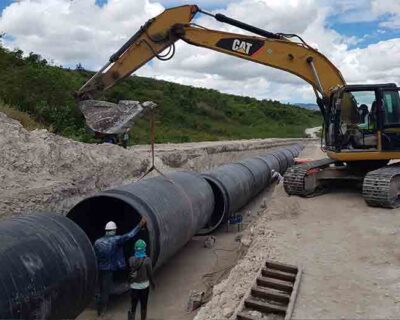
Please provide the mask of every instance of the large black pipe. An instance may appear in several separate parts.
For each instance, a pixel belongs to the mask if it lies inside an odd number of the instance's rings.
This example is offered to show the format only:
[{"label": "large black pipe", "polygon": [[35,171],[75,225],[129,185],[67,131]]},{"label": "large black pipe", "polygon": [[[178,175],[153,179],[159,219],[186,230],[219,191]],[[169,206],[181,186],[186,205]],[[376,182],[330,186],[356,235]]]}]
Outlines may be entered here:
[{"label": "large black pipe", "polygon": [[[139,182],[109,190],[88,198],[79,203],[69,212],[68,217],[81,226],[93,242],[104,234],[104,225],[111,220],[115,221],[119,227],[119,232],[124,233],[130,230],[144,216],[148,221],[148,230],[137,236],[149,241],[149,253],[156,268],[161,265],[176,252],[196,233],[205,234],[214,230],[231,215],[244,206],[255,196],[271,183],[271,170],[275,170],[283,174],[289,165],[294,163],[294,154],[298,154],[301,147],[297,145],[292,145],[268,154],[221,166],[200,175],[192,172],[176,172],[168,175],[168,179],[162,176],[146,179]],[[131,252],[132,242],[127,246],[126,253],[127,257]]]},{"label": "large black pipe", "polygon": [[282,152],[285,156],[287,161],[288,167],[290,167],[295,164],[294,156],[292,152],[291,152],[289,148],[285,149],[283,149]]},{"label": "large black pipe", "polygon": [[[210,219],[214,209],[214,194],[210,185],[197,173],[185,171],[170,173],[166,177],[162,176],[154,177],[106,191],[85,199],[79,203],[66,215],[80,226],[87,234],[92,242],[104,235],[104,225],[111,220],[117,224],[119,233],[125,233],[134,227],[143,216],[147,219],[147,229],[141,232],[137,237],[144,238],[148,243],[148,253],[152,259],[154,267],[158,268],[190,240],[196,232],[205,226]],[[126,256],[131,255],[133,240],[126,247]]]},{"label": "large black pipe", "polygon": [[255,179],[251,170],[245,165],[237,163],[234,163],[221,166],[202,174],[203,178],[211,185],[216,196],[221,203],[219,204],[220,210],[213,213],[212,218],[212,222],[208,224],[206,229],[201,231],[201,233],[209,233],[215,229],[233,213],[248,202],[250,195],[254,193],[255,183]]},{"label": "large black pipe", "polygon": [[279,150],[271,152],[272,155],[277,158],[277,159],[279,163],[279,167],[280,167],[279,171],[282,175],[286,171],[289,166],[288,159],[281,149],[279,149]]},{"label": "large black pipe", "polygon": [[250,201],[255,196],[271,184],[271,171],[274,170],[283,174],[289,166],[293,165],[295,154],[298,155],[302,147],[297,144],[271,152],[267,154],[218,167],[202,174],[203,176],[211,185],[216,197],[216,204],[224,210],[215,210],[212,216],[212,221],[208,224],[208,228],[204,229],[201,233],[209,233],[215,229],[231,215],[235,213]]},{"label": "large black pipe", "polygon": [[267,163],[261,159],[257,157],[253,158],[246,159],[238,162],[237,163],[242,165],[246,167],[250,171],[253,176],[254,180],[253,194],[255,195],[262,191],[265,187],[269,185],[271,181],[271,169]]},{"label": "large black pipe", "polygon": [[96,258],[89,240],[84,232],[70,220],[60,215],[48,214],[36,214],[7,220],[0,222],[0,319],[71,319],[77,317],[89,303],[93,296],[96,284],[97,270]]},{"label": "large black pipe", "polygon": [[271,170],[274,170],[278,172],[280,171],[280,166],[279,159],[271,154],[266,154],[258,157],[259,158],[266,162],[268,166]]}]

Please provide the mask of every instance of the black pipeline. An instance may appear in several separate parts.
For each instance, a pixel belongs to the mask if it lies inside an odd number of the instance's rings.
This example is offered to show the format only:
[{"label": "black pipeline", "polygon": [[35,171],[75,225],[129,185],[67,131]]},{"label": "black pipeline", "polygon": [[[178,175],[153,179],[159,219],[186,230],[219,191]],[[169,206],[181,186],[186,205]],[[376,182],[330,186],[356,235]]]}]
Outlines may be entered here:
[{"label": "black pipeline", "polygon": [[[151,257],[155,268],[159,267],[177,252],[197,233],[209,233],[225,222],[230,215],[234,214],[260,192],[271,184],[271,171],[275,170],[283,174],[302,150],[301,146],[296,144],[264,155],[221,166],[202,174],[184,171],[151,178],[102,192],[81,201],[68,214],[68,219],[59,215],[47,214],[38,214],[11,219],[0,222],[0,318],[27,319],[56,319],[75,318],[88,304],[94,293],[97,274],[96,258],[91,244],[104,234],[104,225],[111,220],[117,223],[119,233],[125,233],[135,226],[143,216],[147,218],[147,228],[137,236],[148,241],[148,253]],[[132,242],[125,247],[127,257],[132,253]],[[127,275],[120,277],[125,281]]]},{"label": "black pipeline", "polygon": [[213,189],[216,201],[214,211],[207,225],[203,229],[199,231],[199,234],[206,234],[215,230],[221,223],[226,222],[229,216],[235,213],[268,186],[271,184],[272,170],[284,174],[288,167],[294,164],[294,158],[297,157],[303,148],[300,144],[296,144],[288,147],[280,149],[258,157],[250,158],[234,163],[223,165],[202,174],[203,178],[207,180]]},{"label": "black pipeline", "polygon": [[78,316],[89,303],[94,294],[97,274],[97,265],[95,255],[91,244],[85,233],[72,221],[60,215],[48,214],[35,214],[6,220],[0,222],[0,319],[72,319]]},{"label": "black pipeline", "polygon": [[[135,226],[140,220],[143,215],[148,221],[147,229],[137,236],[149,242],[148,253],[151,257],[155,268],[159,267],[180,249],[196,234],[203,234],[210,233],[221,225],[227,218],[249,202],[255,196],[271,184],[271,171],[275,170],[283,174],[289,166],[294,163],[294,159],[302,149],[301,145],[296,144],[272,152],[268,154],[221,166],[208,172],[201,174],[186,171],[176,172],[163,176],[152,177],[141,181],[105,191],[85,199],[76,205],[67,215],[84,230],[92,242],[104,234],[104,226],[110,220],[115,221],[118,226],[118,233],[125,233]],[[130,256],[133,243],[129,243],[126,249],[126,255]]]},{"label": "black pipeline", "polygon": [[[124,233],[129,231],[140,221],[141,217],[146,217],[148,227],[137,236],[148,242],[148,253],[151,257],[155,268],[159,267],[189,241],[197,231],[203,227],[209,221],[215,205],[213,192],[211,187],[197,172],[181,171],[162,176],[152,177],[141,181],[105,191],[85,199],[79,203],[66,215],[80,226],[86,233],[92,242],[104,235],[104,225],[111,220],[117,224],[119,233]],[[129,243],[126,248],[127,257],[131,254],[133,243]]]}]

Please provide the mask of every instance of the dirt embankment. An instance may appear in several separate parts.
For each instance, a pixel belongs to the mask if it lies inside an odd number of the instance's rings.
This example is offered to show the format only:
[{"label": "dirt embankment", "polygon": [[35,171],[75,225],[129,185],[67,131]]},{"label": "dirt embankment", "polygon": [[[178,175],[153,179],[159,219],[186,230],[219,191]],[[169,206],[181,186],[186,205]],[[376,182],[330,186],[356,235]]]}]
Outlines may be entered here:
[{"label": "dirt embankment", "polygon": [[[136,146],[126,149],[111,144],[87,144],[74,141],[50,133],[46,130],[27,131],[16,121],[9,118],[4,114],[0,112],[0,145],[2,152],[0,159],[0,218],[24,212],[51,210],[58,212],[64,212],[86,195],[118,185],[133,181],[142,175],[150,165],[150,157],[149,146]],[[206,170],[220,164],[237,160],[245,157],[263,153],[272,148],[292,143],[298,139],[267,139],[263,140],[253,140],[156,145],[156,166],[164,172],[180,169]]]},{"label": "dirt embankment", "polygon": [[[246,232],[251,237],[252,242],[246,255],[232,270],[228,278],[215,287],[213,299],[199,311],[195,320],[218,319],[236,319],[234,315],[241,300],[252,285],[258,272],[267,258],[290,264],[302,265],[304,269],[303,276],[293,318],[298,319],[398,319],[400,314],[400,258],[398,247],[400,224],[400,209],[393,210],[367,207],[359,191],[350,189],[340,189],[318,197],[312,198],[289,197],[284,191],[282,185],[278,185],[268,206],[264,213]],[[310,144],[302,156],[317,159],[323,157],[317,145]]]}]

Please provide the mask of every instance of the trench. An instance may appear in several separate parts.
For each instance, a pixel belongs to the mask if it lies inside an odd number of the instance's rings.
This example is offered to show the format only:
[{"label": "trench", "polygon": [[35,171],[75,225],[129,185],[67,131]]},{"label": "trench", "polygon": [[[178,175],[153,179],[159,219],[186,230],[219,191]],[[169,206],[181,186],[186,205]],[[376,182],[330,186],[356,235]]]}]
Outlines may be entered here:
[{"label": "trench", "polygon": [[[158,269],[178,254],[181,249],[190,242],[196,234],[206,234],[218,231],[223,226],[263,190],[271,184],[271,169],[275,168],[283,174],[289,165],[294,163],[293,157],[299,154],[301,148],[298,144],[259,157],[246,159],[236,163],[227,164],[202,174],[190,171],[178,171],[162,176],[153,177],[134,183],[107,190],[84,199],[72,208],[67,215],[68,219],[78,225],[92,244],[99,238],[104,235],[104,226],[109,221],[114,221],[118,227],[118,234],[123,234],[131,230],[144,216],[147,221],[146,227],[124,246],[126,260],[131,256],[135,240],[142,237],[147,243],[147,254],[151,257],[154,269]],[[115,287],[113,292],[119,294],[128,288],[126,270],[115,274],[114,281]],[[52,262],[48,261],[42,270],[53,270]],[[89,273],[96,274],[96,270],[90,267]],[[49,283],[48,287],[54,287],[54,283]],[[85,292],[86,299],[91,293]],[[93,249],[90,254],[93,262]],[[22,244],[27,239],[20,239]],[[85,278],[82,284],[86,285]]]},{"label": "trench", "polygon": [[[88,234],[89,238],[93,241],[102,236],[104,225],[111,220],[122,226],[118,233],[125,233],[137,224],[142,216],[150,220],[149,228],[129,242],[125,249],[125,256],[127,260],[132,253],[132,247],[135,240],[142,237],[148,244],[148,254],[152,258],[154,269],[161,269],[161,274],[165,274],[171,264],[167,261],[172,258],[176,264],[176,257],[184,255],[185,247],[195,245],[197,249],[190,254],[197,255],[199,247],[198,241],[204,241],[206,235],[213,234],[230,248],[225,251],[235,251],[236,242],[234,234],[221,232],[221,226],[226,225],[230,217],[253,202],[257,195],[264,194],[267,187],[271,185],[271,170],[273,169],[283,174],[288,167],[294,164],[294,158],[302,149],[298,144],[285,149],[281,149],[259,156],[220,166],[195,177],[191,182],[194,186],[183,185],[174,178],[175,173],[169,174],[165,177],[154,177],[138,183],[106,191],[107,195],[94,196],[84,200],[73,208],[67,216],[74,221]],[[184,201],[180,203],[176,198],[177,194],[190,202],[190,206],[186,206],[183,215],[191,217],[184,227],[191,230],[183,237],[171,228],[164,230],[160,224],[170,222],[174,218],[172,212],[186,205]],[[161,190],[158,185],[164,183],[166,179],[170,179],[179,185],[180,194],[174,193],[172,186],[164,185],[165,198],[174,199],[167,201],[168,205],[159,211],[159,199],[148,197],[148,193],[152,193],[156,190]],[[198,266],[192,266],[191,275],[182,286],[188,286],[198,279]],[[201,210],[194,214],[194,202],[198,204],[206,199],[211,200],[206,210]],[[172,244],[173,248],[168,248],[169,243],[159,240],[165,237],[165,232],[177,236],[177,240]],[[208,216],[206,220],[201,223],[194,221],[199,214]],[[116,280],[116,287],[122,288],[123,276]],[[147,182],[149,188],[141,190],[140,185]],[[186,172],[179,172],[182,177],[190,173]],[[211,259],[206,254],[203,259]],[[174,216],[178,220],[184,217]],[[185,264],[192,264],[187,259]],[[167,295],[174,289],[166,291]],[[196,235],[197,242],[192,239]],[[168,250],[168,255],[162,252]],[[120,292],[115,288],[114,293]]]}]

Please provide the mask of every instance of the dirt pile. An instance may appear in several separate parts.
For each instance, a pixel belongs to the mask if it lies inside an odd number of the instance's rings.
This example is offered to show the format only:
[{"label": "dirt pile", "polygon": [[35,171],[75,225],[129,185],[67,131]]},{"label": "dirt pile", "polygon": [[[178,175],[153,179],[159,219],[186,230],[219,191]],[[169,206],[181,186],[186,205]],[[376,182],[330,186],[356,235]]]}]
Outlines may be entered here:
[{"label": "dirt pile", "polygon": [[[9,118],[4,114],[0,112],[0,145],[2,152],[0,159],[0,218],[14,214],[37,211],[52,211],[62,213],[70,209],[74,204],[85,196],[114,186],[133,181],[143,174],[150,165],[150,157],[149,146],[144,145],[131,147],[126,149],[110,144],[89,144],[81,143],[50,133],[46,130],[27,131],[16,121]],[[252,140],[224,141],[178,144],[164,144],[156,145],[156,166],[164,172],[180,169],[186,169],[199,171],[206,170],[222,164],[261,154],[276,148],[297,142],[302,139],[256,139]]]},{"label": "dirt pile", "polygon": [[124,180],[140,175],[148,165],[148,160],[144,159],[145,155],[123,149],[117,146],[106,144],[100,145],[79,143],[50,133],[46,130],[35,130],[31,132],[24,129],[19,122],[15,121],[0,112],[0,146],[2,153],[0,160],[0,217],[11,214],[17,214],[27,209],[32,210],[42,210],[45,204],[49,205],[65,198],[121,183]]}]

